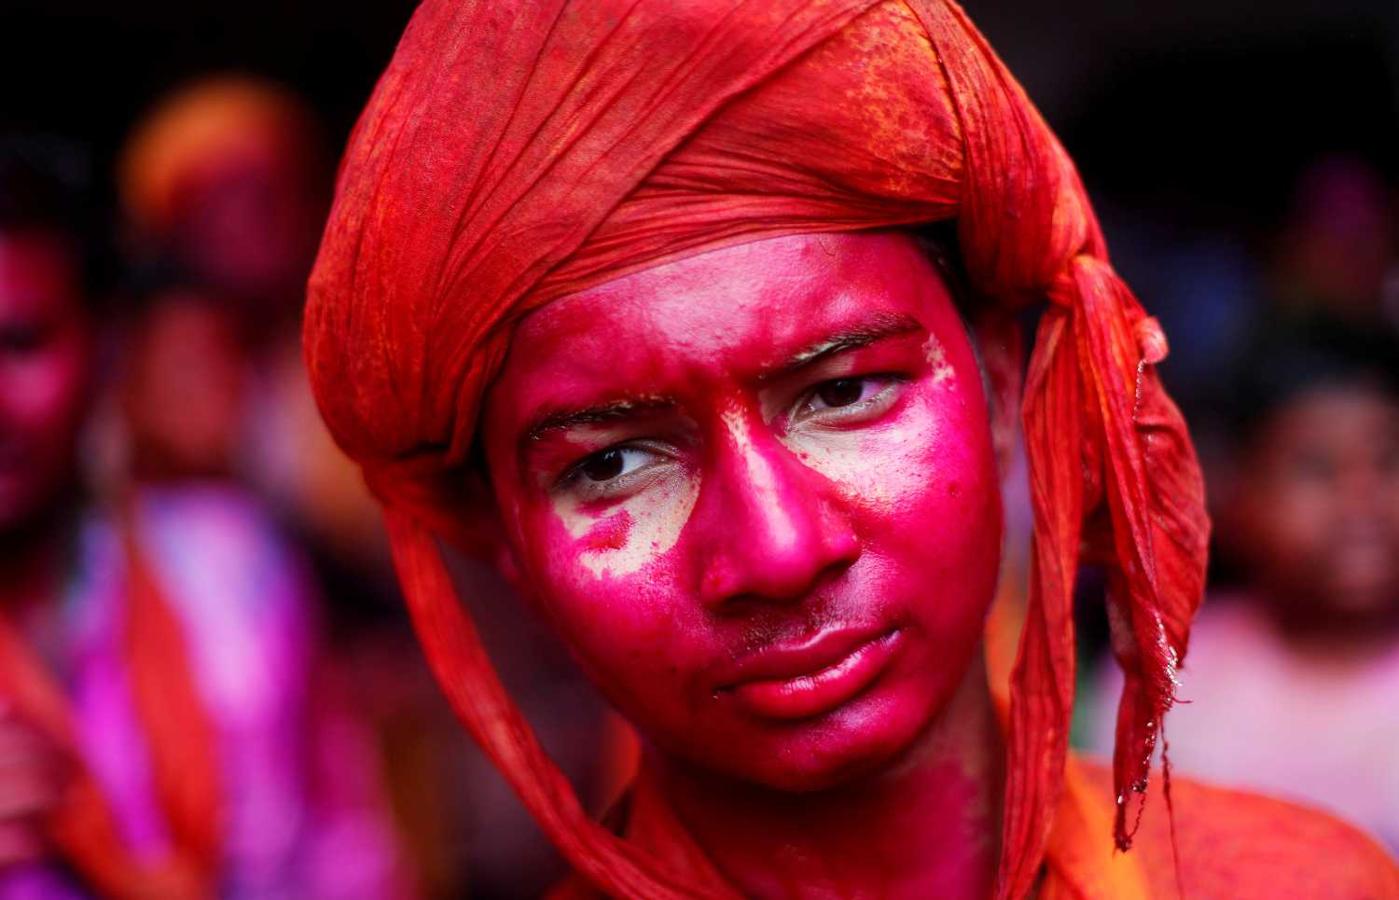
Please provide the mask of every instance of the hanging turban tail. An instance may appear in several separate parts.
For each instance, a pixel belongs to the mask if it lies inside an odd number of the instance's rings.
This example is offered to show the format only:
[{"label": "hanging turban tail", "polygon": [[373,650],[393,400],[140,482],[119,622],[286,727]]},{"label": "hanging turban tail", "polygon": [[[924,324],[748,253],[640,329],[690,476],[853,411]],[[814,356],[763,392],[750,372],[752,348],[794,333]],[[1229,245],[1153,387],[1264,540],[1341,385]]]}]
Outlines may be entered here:
[{"label": "hanging turban tail", "polygon": [[729,244],[800,232],[844,231],[952,220],[973,290],[1005,313],[1044,303],[1022,399],[1035,525],[1027,618],[1012,681],[999,897],[1025,895],[1038,871],[1062,781],[1075,682],[1071,596],[1081,549],[1100,550],[1108,565],[1115,654],[1126,674],[1114,762],[1118,844],[1126,848],[1203,582],[1208,526],[1198,465],[1182,419],[1156,377],[1165,337],[1109,265],[1101,234],[1072,163],[1022,91],[959,7],[946,0],[540,0],[506,4],[473,0],[428,0],[420,6],[350,139],[309,295],[304,346],[320,408],[339,444],[358,461],[386,510],[399,576],[429,661],[459,715],[575,868],[602,890],[624,897],[724,896],[683,867],[657,860],[591,822],[501,686],[446,576],[437,537],[470,540],[453,513],[484,390],[503,358],[512,325],[533,308],[624,273]]}]

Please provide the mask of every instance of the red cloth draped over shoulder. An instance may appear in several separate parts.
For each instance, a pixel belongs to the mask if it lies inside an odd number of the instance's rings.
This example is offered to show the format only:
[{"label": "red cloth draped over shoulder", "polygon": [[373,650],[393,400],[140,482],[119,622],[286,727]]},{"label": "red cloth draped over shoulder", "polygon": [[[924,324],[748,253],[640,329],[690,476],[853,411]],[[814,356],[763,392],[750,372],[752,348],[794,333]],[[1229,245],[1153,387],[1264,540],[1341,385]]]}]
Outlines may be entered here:
[{"label": "red cloth draped over shoulder", "polygon": [[468,524],[455,517],[483,390],[502,359],[514,322],[538,305],[622,273],[728,244],[795,232],[856,230],[954,219],[965,270],[993,316],[1045,303],[1022,398],[1035,523],[1030,598],[1011,688],[1008,773],[998,896],[1022,897],[1037,878],[1063,789],[1074,674],[1071,593],[1082,547],[1093,548],[1110,570],[1114,651],[1126,674],[1114,767],[1117,842],[1125,848],[1202,589],[1208,529],[1199,467],[1186,428],[1154,371],[1166,351],[1165,337],[1110,266],[1098,226],[1071,161],[1009,73],[957,5],[944,0],[567,0],[427,0],[420,6],[351,137],[310,289],[304,345],[319,406],[339,444],[358,461],[386,510],[399,575],[425,652],[456,711],[577,871],[608,894],[654,898],[730,894],[679,859],[661,860],[591,823],[499,683],[447,579],[436,540],[473,541]]}]

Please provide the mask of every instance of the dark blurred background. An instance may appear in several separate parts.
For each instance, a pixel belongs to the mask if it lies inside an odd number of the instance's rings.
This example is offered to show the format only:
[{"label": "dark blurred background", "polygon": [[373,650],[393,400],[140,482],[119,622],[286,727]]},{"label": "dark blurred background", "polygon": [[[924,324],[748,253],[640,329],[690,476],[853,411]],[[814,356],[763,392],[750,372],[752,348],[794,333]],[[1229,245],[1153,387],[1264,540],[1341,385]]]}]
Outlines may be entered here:
[{"label": "dark blurred background", "polygon": [[[1199,0],[1142,4],[1086,0],[1045,3],[969,0],[968,9],[1075,157],[1105,227],[1115,263],[1172,339],[1164,376],[1188,413],[1208,468],[1217,526],[1214,583],[1222,608],[1254,611],[1203,625],[1201,666],[1235,651],[1255,666],[1275,664],[1274,690],[1238,682],[1232,690],[1279,714],[1254,724],[1255,760],[1240,745],[1190,752],[1191,739],[1228,721],[1205,718],[1173,746],[1206,777],[1245,781],[1236,771],[1278,769],[1263,787],[1280,790],[1307,778],[1279,763],[1272,735],[1329,730],[1344,747],[1312,747],[1311,770],[1347,768],[1350,780],[1321,777],[1299,796],[1355,817],[1394,846],[1399,844],[1399,737],[1391,699],[1399,690],[1399,591],[1394,554],[1399,533],[1399,417],[1388,341],[1399,321],[1399,5],[1390,0]],[[118,158],[134,127],[171,89],[211,75],[246,73],[278,83],[305,101],[328,160],[335,156],[412,11],[410,2],[204,3],[7,0],[0,22],[0,134],[56,135],[83,155],[118,259],[127,239],[116,190]],[[416,891],[435,896],[530,896],[558,871],[525,818],[451,722],[412,646],[376,532],[345,520],[372,515],[360,496],[338,504],[329,524],[316,520],[328,494],[289,499],[277,489],[292,473],[250,475],[236,465],[222,474],[259,495],[316,574],[326,623],[378,750]],[[483,573],[465,574],[481,580],[479,614],[509,680],[589,795],[606,798],[628,744],[532,625],[513,624],[515,608]],[[1100,748],[1110,743],[1110,669],[1086,664],[1079,743]],[[1086,659],[1102,659],[1108,628],[1089,577],[1080,627]],[[128,272],[111,280],[129,311],[155,290]],[[1263,528],[1257,509],[1288,510],[1315,528]],[[292,343],[296,309],[267,313]],[[260,360],[295,357],[241,344],[238,352]],[[1276,565],[1279,555],[1312,561],[1307,569]],[[1358,444],[1375,450],[1369,457],[1346,457]]]},{"label": "dark blurred background", "polygon": [[[1281,0],[1265,4],[1233,0],[1134,5],[1080,0],[1052,5],[981,0],[967,7],[1073,154],[1106,223],[1118,266],[1167,326],[1206,350],[1176,355],[1168,365],[1189,393],[1212,343],[1228,342],[1242,326],[1239,312],[1205,293],[1241,290],[1254,295],[1290,212],[1300,214],[1302,178],[1327,159],[1340,159],[1391,192],[1399,161],[1399,5],[1381,0]],[[411,13],[412,3],[340,4],[326,2],[181,4],[144,0],[123,4],[10,0],[0,35],[0,69],[5,85],[0,121],[6,129],[36,129],[79,138],[92,152],[97,171],[107,172],[137,117],[173,86],[212,72],[250,72],[278,80],[301,94],[316,112],[330,147],[338,148]],[[1210,272],[1207,283],[1191,283],[1197,271],[1179,267],[1182,254]]]},{"label": "dark blurred background", "polygon": [[[1204,223],[1255,227],[1282,213],[1295,176],[1319,153],[1347,149],[1392,172],[1396,158],[1396,100],[1399,78],[1399,8],[1383,0],[1282,0],[1265,4],[1233,0],[1136,5],[1080,0],[1051,5],[982,0],[966,6],[1061,135],[1096,193],[1188,211]],[[6,4],[0,56],[6,86],[3,114],[8,124],[79,132],[102,158],[112,154],[138,114],[162,92],[189,77],[229,69],[267,74],[296,88],[314,105],[332,136],[346,133],[411,12],[412,3],[340,4],[331,2],[194,4],[139,0],[123,4],[13,0]]]}]

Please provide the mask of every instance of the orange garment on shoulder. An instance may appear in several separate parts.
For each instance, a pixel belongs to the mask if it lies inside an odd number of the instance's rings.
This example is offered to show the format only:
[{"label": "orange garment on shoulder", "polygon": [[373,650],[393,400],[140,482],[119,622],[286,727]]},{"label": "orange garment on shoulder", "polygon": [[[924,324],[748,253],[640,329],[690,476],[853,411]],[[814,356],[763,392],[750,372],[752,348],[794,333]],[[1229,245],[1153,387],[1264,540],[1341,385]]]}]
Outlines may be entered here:
[{"label": "orange garment on shoulder", "polygon": [[[1399,897],[1399,864],[1383,847],[1359,829],[1328,814],[1263,795],[1206,785],[1191,779],[1170,778],[1172,816],[1156,815],[1144,817],[1131,851],[1116,857],[1132,859],[1153,897],[1234,900],[1392,900]],[[1082,762],[1076,775],[1085,793],[1102,805],[1111,797],[1111,773],[1107,767]],[[1165,801],[1158,779],[1148,801],[1164,811]],[[1174,861],[1179,854],[1179,883]],[[1066,896],[1116,896],[1110,894]],[[1085,844],[1094,836],[1084,835]]]},{"label": "orange garment on shoulder", "polygon": [[[1155,780],[1147,792],[1155,814],[1142,817],[1130,850],[1121,852],[1107,837],[1113,815],[1115,785],[1111,768],[1070,753],[1065,765],[1063,787],[1050,832],[1038,897],[1048,898],[1190,898],[1194,900],[1282,900],[1399,898],[1399,865],[1380,845],[1354,827],[1329,815],[1262,795],[1207,786],[1193,780],[1170,777]],[[1025,614],[1023,583],[1019,573],[1007,573],[988,617],[985,642],[988,677],[1002,723],[1007,721],[1010,678]]]}]

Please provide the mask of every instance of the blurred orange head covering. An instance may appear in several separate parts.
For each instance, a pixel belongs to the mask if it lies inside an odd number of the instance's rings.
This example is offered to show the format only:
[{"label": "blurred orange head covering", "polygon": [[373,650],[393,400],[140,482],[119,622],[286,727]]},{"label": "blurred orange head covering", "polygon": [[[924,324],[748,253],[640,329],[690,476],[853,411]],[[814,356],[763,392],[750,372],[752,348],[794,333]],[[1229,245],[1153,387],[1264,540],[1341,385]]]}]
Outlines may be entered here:
[{"label": "blurred orange head covering", "polygon": [[590,822],[497,679],[443,569],[437,539],[472,540],[456,509],[483,392],[502,358],[515,322],[541,304],[627,272],[729,244],[795,232],[842,231],[953,219],[971,285],[1003,319],[1030,304],[1046,304],[1024,388],[1023,417],[1036,521],[1030,598],[1012,683],[999,897],[1025,895],[1039,871],[1063,778],[1075,678],[1071,596],[1081,548],[1091,547],[1109,567],[1115,654],[1126,672],[1114,769],[1120,846],[1129,842],[1129,807],[1142,789],[1202,587],[1208,526],[1195,451],[1153,367],[1166,353],[1165,337],[1108,264],[1103,239],[1073,166],[1032,105],[960,8],[949,0],[545,0],[506,4],[473,0],[428,0],[419,7],[351,138],[309,293],[304,345],[320,408],[340,444],[358,461],[385,508],[401,582],[427,655],[457,712],[575,868],[608,894],[651,897],[724,895],[680,859],[656,860]]},{"label": "blurred orange head covering", "polygon": [[315,144],[313,118],[296,97],[274,83],[250,76],[228,75],[202,79],[181,88],[162,100],[139,124],[129,138],[120,160],[118,181],[123,205],[136,226],[159,235],[174,224],[183,194],[204,179],[238,165],[264,162],[268,157],[289,158],[310,166]]}]

